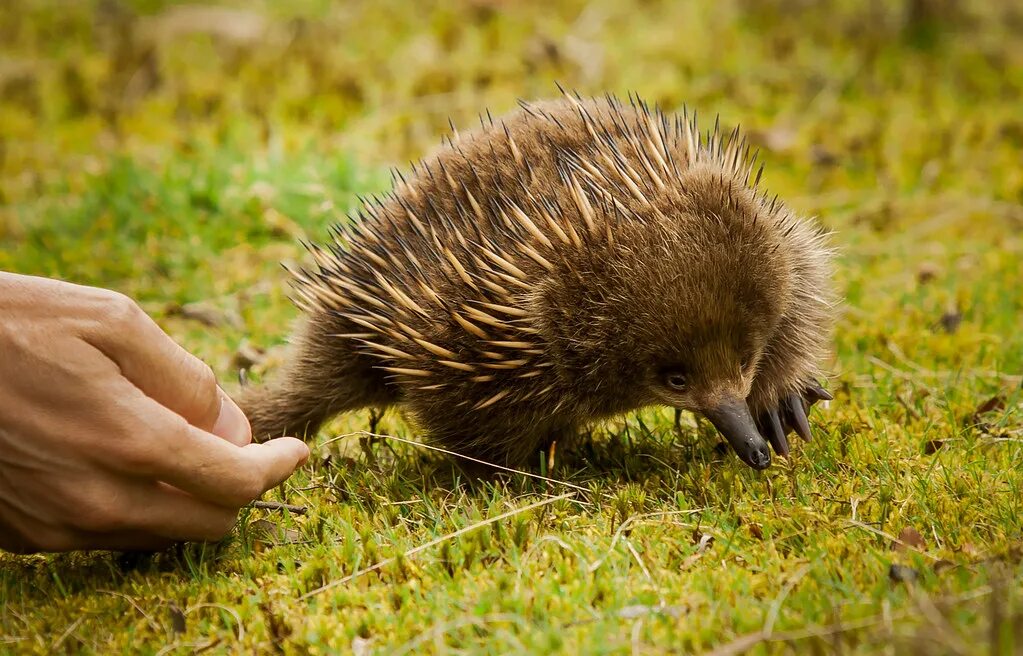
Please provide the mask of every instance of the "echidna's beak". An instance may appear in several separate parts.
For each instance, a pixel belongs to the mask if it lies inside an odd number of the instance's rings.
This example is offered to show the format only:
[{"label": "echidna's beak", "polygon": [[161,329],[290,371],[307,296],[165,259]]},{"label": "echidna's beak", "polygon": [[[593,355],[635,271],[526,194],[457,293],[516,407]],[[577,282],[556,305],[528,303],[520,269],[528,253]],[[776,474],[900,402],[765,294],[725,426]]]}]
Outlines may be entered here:
[{"label": "echidna's beak", "polygon": [[745,400],[732,396],[726,396],[712,409],[705,409],[703,413],[731,445],[741,460],[758,471],[766,468],[771,464],[770,446],[759,432]]}]

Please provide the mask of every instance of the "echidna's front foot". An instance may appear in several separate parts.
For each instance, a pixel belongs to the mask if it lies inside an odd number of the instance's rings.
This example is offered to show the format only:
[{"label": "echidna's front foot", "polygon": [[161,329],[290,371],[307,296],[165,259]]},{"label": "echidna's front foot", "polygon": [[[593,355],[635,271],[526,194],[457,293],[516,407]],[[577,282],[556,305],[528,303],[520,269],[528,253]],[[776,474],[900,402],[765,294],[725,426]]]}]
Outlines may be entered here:
[{"label": "echidna's front foot", "polygon": [[794,431],[807,442],[812,438],[807,413],[816,402],[823,400],[832,400],[832,396],[815,381],[810,381],[801,393],[795,393],[783,398],[777,407],[761,414],[757,419],[757,427],[768,440],[775,452],[782,456],[787,456],[790,451],[787,435]]}]

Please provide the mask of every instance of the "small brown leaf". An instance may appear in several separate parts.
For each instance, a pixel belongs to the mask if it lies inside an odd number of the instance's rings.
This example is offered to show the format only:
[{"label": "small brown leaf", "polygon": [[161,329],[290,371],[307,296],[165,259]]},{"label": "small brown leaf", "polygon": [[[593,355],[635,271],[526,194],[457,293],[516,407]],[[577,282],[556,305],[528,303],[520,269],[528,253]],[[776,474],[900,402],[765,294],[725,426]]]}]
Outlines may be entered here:
[{"label": "small brown leaf", "polygon": [[268,545],[275,546],[285,544],[292,544],[304,542],[301,533],[296,530],[282,527],[267,519],[258,519],[249,523],[248,528],[252,534],[255,542],[264,545]]},{"label": "small brown leaf", "polygon": [[951,308],[944,313],[940,319],[939,322],[941,326],[947,333],[951,334],[956,332],[961,324],[963,317],[960,311],[956,308]]},{"label": "small brown leaf", "polygon": [[945,446],[946,442],[943,440],[939,440],[935,439],[933,440],[929,440],[925,443],[924,448],[924,453],[927,455],[931,455],[935,453],[940,449]]},{"label": "small brown leaf", "polygon": [[231,365],[233,369],[241,369],[246,370],[262,363],[266,360],[267,355],[265,350],[246,341],[241,343],[233,356]]},{"label": "small brown leaf", "polygon": [[942,270],[940,266],[933,262],[928,261],[920,264],[917,270],[917,280],[919,284],[925,284],[933,280],[939,276]]},{"label": "small brown leaf", "polygon": [[763,540],[763,532],[761,528],[758,524],[754,523],[750,523],[748,526],[750,532],[752,536],[759,540]]},{"label": "small brown leaf", "polygon": [[978,406],[974,413],[974,419],[978,421],[981,415],[991,412],[1000,411],[1005,408],[1005,397],[1001,394],[997,394]]},{"label": "small brown leaf", "polygon": [[172,632],[179,635],[185,633],[187,629],[186,622],[186,618],[182,610],[175,603],[170,603],[168,609],[168,614]]},{"label": "small brown leaf", "polygon": [[914,527],[906,527],[900,532],[897,542],[893,543],[892,550],[903,552],[910,548],[922,551],[926,549],[926,543],[920,533]]},{"label": "small brown leaf", "polygon": [[237,312],[219,309],[206,302],[201,301],[182,305],[172,303],[165,307],[165,311],[168,316],[179,316],[186,319],[197,321],[211,328],[216,328],[226,325],[236,328],[243,327],[243,321]]},{"label": "small brown leaf", "polygon": [[894,582],[898,582],[911,583],[916,581],[919,575],[915,569],[907,566],[896,564],[892,564],[889,569],[888,575],[890,580]]},{"label": "small brown leaf", "polygon": [[758,144],[775,153],[785,153],[791,150],[795,144],[797,135],[794,129],[786,125],[779,124],[762,131],[753,131],[749,133],[751,141]]},{"label": "small brown leaf", "polygon": [[294,240],[301,240],[306,238],[306,234],[303,228],[295,221],[272,207],[265,211],[263,216],[264,222],[274,236]]},{"label": "small brown leaf", "polygon": [[981,557],[982,553],[974,544],[970,542],[965,542],[961,547],[961,552],[968,557],[972,559],[977,559]]},{"label": "small brown leaf", "polygon": [[834,166],[840,162],[838,155],[822,144],[815,144],[810,147],[810,157],[815,165],[826,167]]},{"label": "small brown leaf", "polygon": [[714,542],[714,538],[711,534],[703,533],[700,537],[697,546],[697,553],[703,553]]}]

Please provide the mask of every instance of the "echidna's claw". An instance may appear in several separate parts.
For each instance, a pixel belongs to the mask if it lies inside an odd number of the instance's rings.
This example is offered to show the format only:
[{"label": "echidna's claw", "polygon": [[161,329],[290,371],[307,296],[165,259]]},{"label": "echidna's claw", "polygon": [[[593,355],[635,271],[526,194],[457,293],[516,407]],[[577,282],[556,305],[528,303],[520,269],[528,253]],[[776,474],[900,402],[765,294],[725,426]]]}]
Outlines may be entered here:
[{"label": "echidna's claw", "polygon": [[783,401],[784,409],[787,421],[801,438],[807,441],[811,441],[811,433],[802,396],[797,394],[792,394]]},{"label": "echidna's claw", "polygon": [[811,441],[811,431],[807,415],[811,407],[819,401],[833,399],[832,395],[815,381],[810,381],[801,393],[795,393],[781,399],[778,408],[761,413],[757,419],[757,427],[770,443],[776,453],[786,457],[790,451],[787,434],[794,431],[804,440]]},{"label": "echidna's claw", "polygon": [[812,381],[807,386],[804,391],[803,396],[810,406],[811,406],[818,401],[824,400],[829,401],[833,400],[833,396],[816,382]]},{"label": "echidna's claw", "polygon": [[758,420],[758,428],[762,434],[766,437],[776,453],[781,456],[788,456],[790,451],[789,444],[777,410],[770,410],[761,414]]}]

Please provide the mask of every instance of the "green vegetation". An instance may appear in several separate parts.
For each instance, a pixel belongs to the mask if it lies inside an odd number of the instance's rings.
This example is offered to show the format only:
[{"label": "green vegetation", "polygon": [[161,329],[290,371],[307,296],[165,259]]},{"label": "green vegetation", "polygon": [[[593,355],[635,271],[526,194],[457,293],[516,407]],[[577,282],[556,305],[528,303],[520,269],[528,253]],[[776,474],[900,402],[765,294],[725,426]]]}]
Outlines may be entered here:
[{"label": "green vegetation", "polygon": [[[831,3],[737,0],[673,3],[452,1],[435,6],[389,1],[240,3],[219,11],[155,1],[13,0],[0,6],[0,268],[111,287],[135,296],[169,333],[234,384],[238,350],[270,349],[253,374],[271,369],[294,316],[280,260],[301,260],[300,238],[323,239],[329,223],[357,206],[357,194],[387,189],[387,168],[429,151],[453,122],[470,128],[480,110],[508,111],[517,97],[552,96],[556,79],[585,93],[636,91],[667,108],[688,107],[748,129],[767,163],[765,184],[800,211],[820,216],[840,249],[838,282],[846,300],[830,365],[835,402],[814,411],[815,440],[761,474],[716,449],[713,431],[684,416],[679,430],[666,409],[595,427],[592,442],[533,469],[586,490],[519,476],[488,484],[465,484],[447,459],[407,443],[330,439],[369,427],[369,413],[344,416],[321,433],[313,461],[267,499],[306,506],[306,515],[259,509],[246,510],[233,537],[218,545],[191,545],[152,557],[93,554],[0,558],[0,652],[273,652],[670,653],[753,647],[758,651],[1001,653],[1023,650],[1023,391],[1023,39],[1023,12],[1014,2],[936,0]],[[397,415],[388,414],[379,431],[414,439]]]}]

